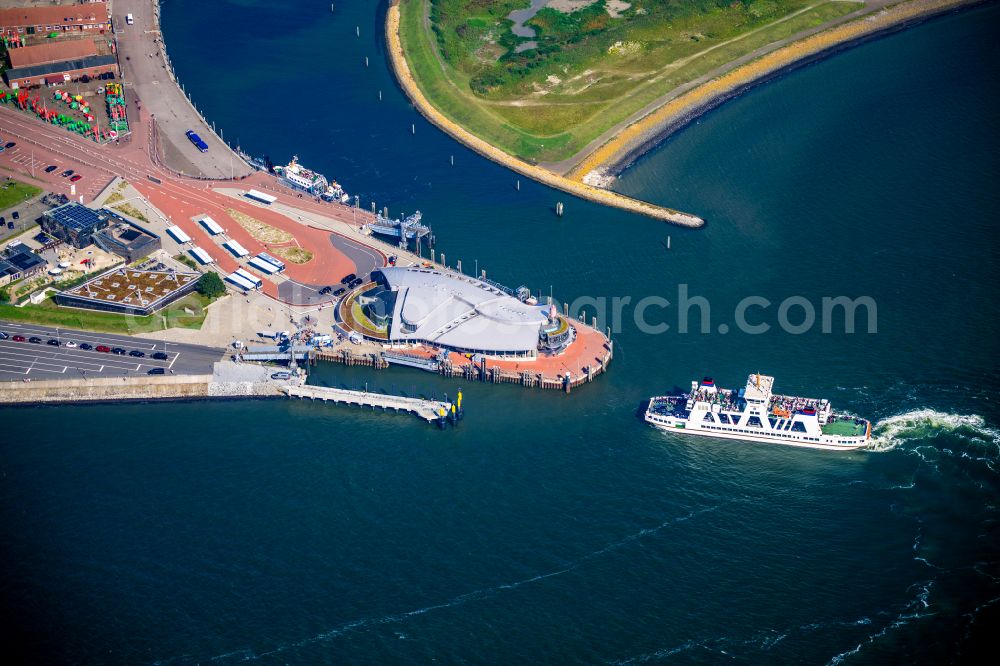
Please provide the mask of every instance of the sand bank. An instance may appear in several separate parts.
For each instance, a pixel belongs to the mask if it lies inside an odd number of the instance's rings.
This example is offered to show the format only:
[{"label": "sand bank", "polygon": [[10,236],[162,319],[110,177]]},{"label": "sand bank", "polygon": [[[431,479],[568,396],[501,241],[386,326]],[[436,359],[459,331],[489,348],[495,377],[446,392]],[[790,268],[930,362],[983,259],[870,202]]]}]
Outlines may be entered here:
[{"label": "sand bank", "polygon": [[865,40],[905,27],[935,15],[969,5],[977,4],[982,0],[910,0],[816,34],[777,49],[705,83],[666,103],[629,126],[592,152],[566,175],[570,179],[583,182],[606,183],[613,181],[613,176],[673,132],[683,127],[699,116],[752,87],[776,77],[790,69],[816,60]]},{"label": "sand bank", "polygon": [[386,34],[390,60],[397,79],[418,110],[431,122],[454,138],[482,155],[532,179],[554,188],[585,199],[687,227],[701,227],[705,222],[699,217],[649,203],[565,177],[541,167],[527,163],[498,149],[454,123],[437,110],[425,97],[414,80],[404,56],[399,37],[400,14],[397,0],[393,1],[387,12]]}]

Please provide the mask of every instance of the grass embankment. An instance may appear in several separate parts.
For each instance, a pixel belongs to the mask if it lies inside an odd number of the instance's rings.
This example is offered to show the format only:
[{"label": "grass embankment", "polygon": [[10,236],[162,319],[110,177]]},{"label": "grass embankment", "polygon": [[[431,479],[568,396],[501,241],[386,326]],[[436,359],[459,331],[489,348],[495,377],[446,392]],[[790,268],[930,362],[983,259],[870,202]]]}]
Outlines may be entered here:
[{"label": "grass embankment", "polygon": [[232,208],[227,208],[228,215],[249,233],[254,238],[262,243],[271,244],[289,243],[295,240],[292,234],[267,224],[251,216]]},{"label": "grass embankment", "polygon": [[184,254],[179,254],[173,257],[175,260],[194,270],[199,270],[199,265],[193,259],[188,256]]},{"label": "grass embankment", "polygon": [[[205,308],[211,301],[196,293],[192,293],[173,303],[160,312],[146,317],[100,312],[91,312],[86,310],[60,307],[49,299],[38,305],[27,305],[22,307],[0,304],[0,320],[13,321],[65,328],[112,333],[131,334],[153,332],[171,328],[200,329],[206,317]],[[192,310],[194,314],[185,313],[185,308]]]},{"label": "grass embankment", "polygon": [[413,78],[399,40],[399,6],[394,4],[388,8],[386,23],[386,34],[389,57],[396,77],[406,94],[425,117],[442,130],[475,151],[515,171],[544,184],[585,199],[687,227],[700,227],[705,223],[701,218],[629,197],[576,180],[572,180],[543,167],[530,164],[509,154],[470,132],[447,117],[428,101]]},{"label": "grass embankment", "polygon": [[535,31],[538,47],[516,54],[517,39],[510,32],[509,9],[527,2],[482,3],[472,0],[434,0],[432,13],[430,0],[404,0],[400,6],[400,38],[411,73],[427,99],[449,119],[505,152],[531,162],[558,161],[573,157],[597,137],[683,84],[756,49],[859,9],[862,3],[826,0],[754,0],[719,6],[714,2],[668,3],[639,0],[613,18],[602,0],[571,14],[545,7],[527,25]]},{"label": "grass embankment", "polygon": [[684,118],[689,118],[717,99],[723,99],[737,91],[797,63],[855,41],[933,14],[967,4],[967,0],[913,0],[895,5],[878,13],[836,26],[770,52],[697,87],[663,105],[637,122],[630,125],[588,155],[567,175],[571,178],[583,179],[590,172],[613,164],[641,146],[657,133],[658,129]]},{"label": "grass embankment", "polygon": [[305,264],[313,258],[313,252],[297,246],[286,246],[284,247],[273,247],[269,248],[272,253],[277,255],[281,258],[292,263],[299,264]]},{"label": "grass embankment", "polygon": [[15,180],[7,180],[0,188],[0,211],[16,206],[23,202],[36,196],[42,192],[40,188]]},{"label": "grass embankment", "polygon": [[286,245],[297,241],[291,233],[268,224],[233,208],[227,208],[228,215],[247,231],[255,239],[268,245],[268,251],[294,264],[305,264],[313,258],[313,253],[296,245]]}]

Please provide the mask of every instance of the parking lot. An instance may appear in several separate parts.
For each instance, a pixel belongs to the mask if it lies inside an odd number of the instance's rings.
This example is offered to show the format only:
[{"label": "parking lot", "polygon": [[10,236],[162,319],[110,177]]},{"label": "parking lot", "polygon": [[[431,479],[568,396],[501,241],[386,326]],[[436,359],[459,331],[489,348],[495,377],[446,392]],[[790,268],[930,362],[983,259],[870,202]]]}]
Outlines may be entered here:
[{"label": "parking lot", "polygon": [[[36,150],[32,144],[15,141],[16,145],[0,153],[0,162],[13,170],[29,174],[36,180],[46,181],[42,187],[53,192],[76,198],[83,194],[87,200],[91,199],[99,193],[107,183],[109,179],[87,169],[81,169],[77,164],[67,165],[67,160],[59,156],[55,156],[44,150]],[[73,175],[82,174],[82,179],[75,182],[61,175],[68,170],[74,170]],[[52,172],[45,172],[49,166],[57,166]],[[5,132],[2,137],[5,142],[10,136]]]},{"label": "parking lot", "polygon": [[[0,381],[15,381],[90,377],[131,376],[146,374],[155,368],[163,368],[163,374],[211,374],[214,362],[222,359],[225,349],[173,343],[111,334],[95,333],[0,321],[0,330],[8,335],[8,339],[0,340]],[[97,351],[99,346],[124,349],[125,354]],[[155,353],[166,354],[165,360],[152,358]],[[59,340],[60,346],[48,344],[49,340]],[[143,353],[142,357],[129,355],[134,351]],[[15,336],[25,337],[25,341],[14,341]],[[38,343],[28,342],[33,337],[41,339]],[[83,344],[90,345],[93,349],[80,349]],[[71,341],[76,347],[67,346]]]}]

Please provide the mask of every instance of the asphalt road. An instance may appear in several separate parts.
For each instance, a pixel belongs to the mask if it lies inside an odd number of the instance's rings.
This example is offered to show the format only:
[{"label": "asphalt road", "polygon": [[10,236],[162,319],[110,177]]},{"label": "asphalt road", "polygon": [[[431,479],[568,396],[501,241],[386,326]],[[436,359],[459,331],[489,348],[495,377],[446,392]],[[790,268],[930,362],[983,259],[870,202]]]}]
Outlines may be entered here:
[{"label": "asphalt road", "polygon": [[[146,375],[151,368],[162,367],[167,374],[211,374],[214,362],[222,360],[225,349],[167,342],[112,334],[96,333],[10,322],[0,321],[0,330],[8,334],[10,339],[0,341],[0,381],[68,379],[86,377]],[[98,345],[143,351],[147,356],[142,358],[95,351]],[[90,351],[64,346],[67,341],[91,344],[95,349]],[[42,338],[40,344],[13,341],[14,335]],[[166,351],[167,360],[155,360],[150,356],[156,351]],[[46,344],[49,339],[58,339],[64,344],[57,347]]]},{"label": "asphalt road", "polygon": [[[113,15],[120,52],[120,60],[126,81],[141,101],[143,116],[155,115],[164,149],[164,156],[169,166],[190,175],[201,175],[214,178],[238,177],[252,173],[252,169],[236,156],[211,130],[195,110],[167,71],[162,54],[163,46],[157,23],[158,4],[149,0],[114,0]],[[210,147],[207,153],[199,152],[184,135],[187,130],[194,130]],[[134,25],[126,25],[125,15],[132,12],[134,19]],[[131,102],[127,113],[134,114],[138,110]]]},{"label": "asphalt road", "polygon": [[[326,286],[341,287],[340,280],[345,275],[330,275],[326,283],[317,285],[304,283],[289,279],[278,285],[278,292],[280,300],[299,305],[316,305],[333,302],[335,299],[330,295],[322,295],[318,291]],[[354,264],[355,268],[352,272],[361,277],[367,277],[373,271],[383,266],[384,262],[381,254],[377,251],[339,234],[330,234],[330,243],[346,256]]]}]

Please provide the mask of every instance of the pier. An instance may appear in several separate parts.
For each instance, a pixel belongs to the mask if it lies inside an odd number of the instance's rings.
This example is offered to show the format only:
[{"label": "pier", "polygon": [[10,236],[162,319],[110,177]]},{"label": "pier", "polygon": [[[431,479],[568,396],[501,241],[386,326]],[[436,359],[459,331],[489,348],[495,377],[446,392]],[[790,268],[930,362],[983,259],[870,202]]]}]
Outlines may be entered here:
[{"label": "pier", "polygon": [[[431,229],[422,223],[422,214],[419,211],[402,219],[390,219],[386,213],[377,213],[375,221],[366,224],[363,228],[373,233],[398,237],[400,246],[405,248],[407,241],[412,240],[419,242],[425,237],[431,234]],[[433,241],[429,244],[433,247]]]},{"label": "pier", "polygon": [[355,405],[365,407],[388,409],[411,413],[430,422],[440,421],[452,414],[453,404],[449,402],[408,397],[337,388],[302,385],[300,386],[288,386],[281,389],[291,398],[307,398],[313,400],[331,401],[340,404]]}]

